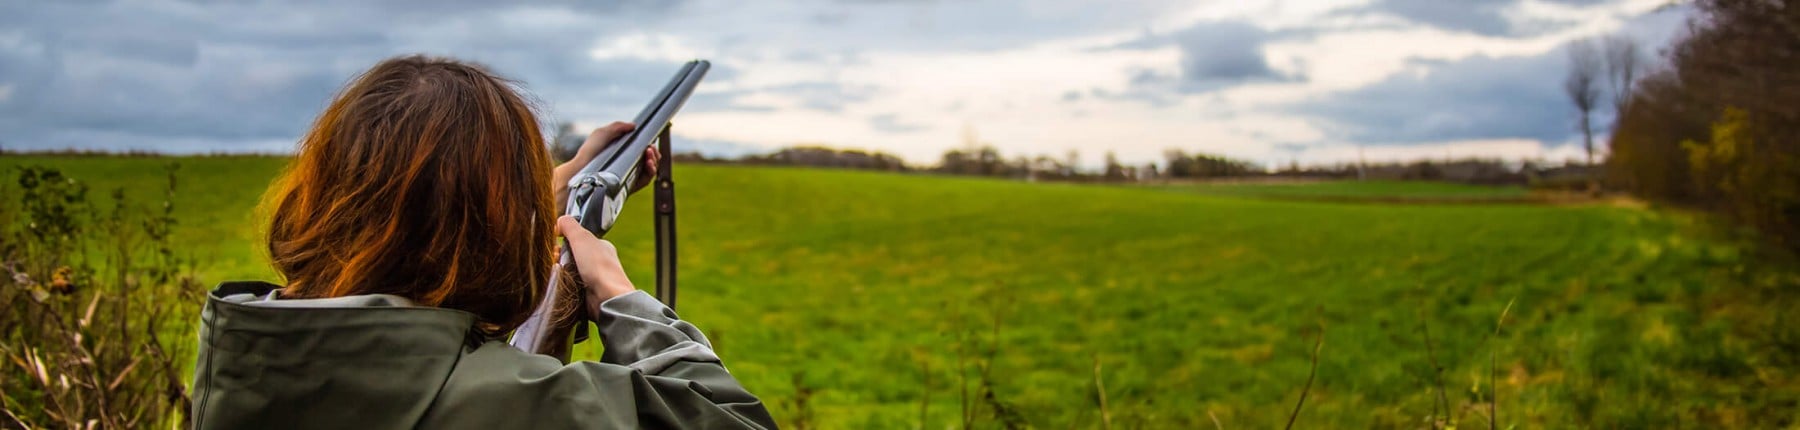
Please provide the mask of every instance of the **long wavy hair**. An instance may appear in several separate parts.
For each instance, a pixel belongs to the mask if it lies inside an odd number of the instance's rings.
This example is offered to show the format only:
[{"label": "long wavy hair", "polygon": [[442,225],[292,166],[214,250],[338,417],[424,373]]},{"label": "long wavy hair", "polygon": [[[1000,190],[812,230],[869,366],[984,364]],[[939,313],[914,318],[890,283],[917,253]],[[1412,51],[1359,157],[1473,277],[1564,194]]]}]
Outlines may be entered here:
[{"label": "long wavy hair", "polygon": [[272,212],[266,242],[274,266],[286,279],[285,297],[318,298],[377,293],[402,296],[423,305],[462,310],[476,315],[480,332],[496,337],[517,328],[538,302],[553,267],[554,219],[551,191],[551,165],[532,106],[505,80],[477,65],[442,58],[407,56],[384,60],[349,83],[325,109],[299,144],[297,159],[271,189],[264,210]]}]

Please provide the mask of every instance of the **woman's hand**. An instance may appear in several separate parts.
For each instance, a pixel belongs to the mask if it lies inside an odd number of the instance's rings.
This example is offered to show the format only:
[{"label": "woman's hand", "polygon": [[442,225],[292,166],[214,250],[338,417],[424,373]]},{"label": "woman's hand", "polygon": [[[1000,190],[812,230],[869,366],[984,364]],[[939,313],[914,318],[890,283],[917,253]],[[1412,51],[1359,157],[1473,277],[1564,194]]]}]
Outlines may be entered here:
[{"label": "woman's hand", "polygon": [[[573,158],[553,169],[553,196],[558,214],[563,213],[567,198],[568,181],[592,160],[611,142],[632,131],[636,125],[625,122],[614,122],[606,126],[595,129],[590,133]],[[640,172],[631,187],[634,192],[649,184],[656,176],[658,163],[661,156],[655,145],[646,149],[643,165],[639,166]]]},{"label": "woman's hand", "polygon": [[566,243],[572,254],[576,270],[585,286],[588,310],[590,317],[597,316],[601,304],[607,300],[636,290],[624,271],[618,257],[616,248],[608,241],[600,239],[582,227],[572,216],[562,216],[557,221],[557,232],[566,239]]}]

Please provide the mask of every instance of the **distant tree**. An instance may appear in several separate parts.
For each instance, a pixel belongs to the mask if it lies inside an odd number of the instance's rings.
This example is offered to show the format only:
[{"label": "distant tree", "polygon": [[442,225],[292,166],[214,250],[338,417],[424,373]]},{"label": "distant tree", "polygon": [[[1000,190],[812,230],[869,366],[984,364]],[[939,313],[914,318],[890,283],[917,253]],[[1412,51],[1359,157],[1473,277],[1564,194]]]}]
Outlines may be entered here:
[{"label": "distant tree", "polygon": [[890,171],[906,171],[906,167],[897,156],[882,152],[874,152],[854,149],[844,150],[833,149],[819,144],[805,144],[785,148],[768,154],[744,157],[740,161],[751,164],[784,165]]},{"label": "distant tree", "polygon": [[1029,177],[1036,179],[1058,179],[1062,177],[1062,165],[1047,155],[1039,155],[1034,157],[1030,160],[1029,171]]},{"label": "distant tree", "polygon": [[953,174],[970,174],[974,173],[969,154],[957,149],[952,149],[943,154],[938,168],[941,172]]},{"label": "distant tree", "polygon": [[982,145],[976,154],[977,171],[976,174],[984,176],[997,176],[1004,173],[1004,165],[1003,160],[997,149],[990,145]]},{"label": "distant tree", "polygon": [[1074,149],[1069,149],[1065,155],[1065,168],[1067,169],[1066,176],[1073,178],[1078,175],[1079,165],[1079,152]]},{"label": "distant tree", "polygon": [[1626,36],[1621,35],[1606,38],[1604,44],[1607,78],[1612,96],[1615,116],[1621,116],[1634,92],[1633,88],[1639,71],[1643,68],[1643,53],[1637,41]]},{"label": "distant tree", "polygon": [[1564,83],[1565,93],[1576,108],[1579,116],[1579,126],[1584,138],[1584,147],[1589,165],[1594,163],[1591,121],[1592,112],[1600,96],[1599,78],[1602,71],[1602,60],[1590,40],[1579,40],[1568,46],[1570,69]]},{"label": "distant tree", "polygon": [[1178,149],[1169,149],[1164,151],[1164,155],[1167,175],[1173,178],[1186,178],[1194,175],[1193,160],[1185,152]]},{"label": "distant tree", "polygon": [[1122,181],[1127,179],[1125,168],[1119,163],[1115,153],[1112,151],[1106,151],[1104,161],[1104,179],[1108,181]]},{"label": "distant tree", "polygon": [[558,124],[556,134],[547,144],[555,161],[562,162],[573,158],[586,138],[586,134],[579,132],[574,123],[565,121]]}]

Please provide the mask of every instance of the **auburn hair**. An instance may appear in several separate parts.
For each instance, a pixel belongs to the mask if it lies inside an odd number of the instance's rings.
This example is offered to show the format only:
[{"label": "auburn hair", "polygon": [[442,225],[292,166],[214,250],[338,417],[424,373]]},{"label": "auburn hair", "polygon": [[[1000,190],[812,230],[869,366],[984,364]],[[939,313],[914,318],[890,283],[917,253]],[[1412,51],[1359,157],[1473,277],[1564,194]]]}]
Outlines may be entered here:
[{"label": "auburn hair", "polygon": [[272,188],[266,209],[272,212],[266,242],[274,266],[287,282],[285,297],[318,298],[380,293],[405,297],[423,305],[462,310],[476,315],[480,332],[497,337],[517,327],[538,303],[553,267],[554,225],[550,162],[532,106],[505,80],[480,66],[443,58],[409,56],[386,59],[353,80],[335,97],[299,143],[298,154],[286,173]]}]

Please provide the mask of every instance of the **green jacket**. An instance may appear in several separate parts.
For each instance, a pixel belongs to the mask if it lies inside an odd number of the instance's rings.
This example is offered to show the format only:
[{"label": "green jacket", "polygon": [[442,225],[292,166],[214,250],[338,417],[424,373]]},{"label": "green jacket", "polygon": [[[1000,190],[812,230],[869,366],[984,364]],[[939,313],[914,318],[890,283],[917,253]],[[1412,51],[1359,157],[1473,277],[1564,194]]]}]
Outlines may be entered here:
[{"label": "green jacket", "polygon": [[597,325],[605,351],[600,362],[580,361],[565,365],[552,358],[523,352],[498,340],[486,340],[472,330],[474,315],[460,311],[416,305],[402,297],[380,294],[323,299],[277,299],[279,286],[261,282],[226,282],[212,292],[203,310],[193,396],[192,420],[198,429],[348,428],[378,429],[775,428],[765,406],[730,376],[703,335],[664,305],[641,291],[604,301]]}]

